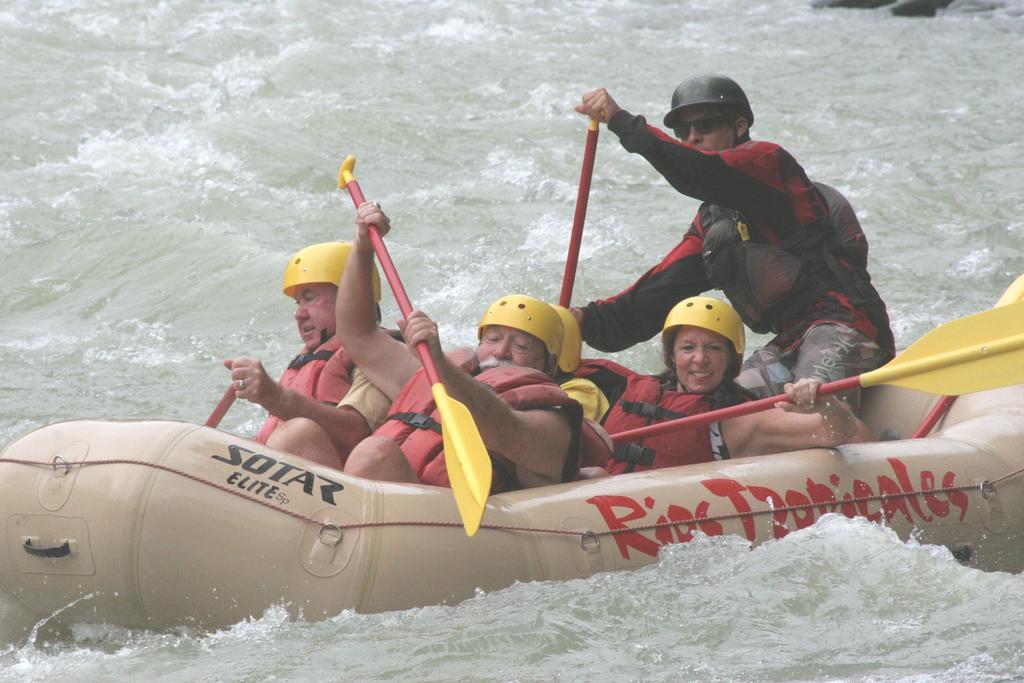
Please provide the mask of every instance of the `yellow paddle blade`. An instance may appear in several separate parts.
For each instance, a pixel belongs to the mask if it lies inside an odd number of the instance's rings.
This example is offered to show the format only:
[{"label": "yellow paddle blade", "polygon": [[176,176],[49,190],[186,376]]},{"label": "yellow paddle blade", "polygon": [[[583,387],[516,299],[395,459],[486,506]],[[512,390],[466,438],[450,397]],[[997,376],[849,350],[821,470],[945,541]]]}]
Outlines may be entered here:
[{"label": "yellow paddle blade", "polygon": [[880,384],[889,384],[940,395],[957,395],[1024,383],[1024,300],[946,323],[921,338],[887,365],[860,376],[860,384],[865,387]]},{"label": "yellow paddle blade", "polygon": [[1009,286],[996,304],[997,307],[1007,305],[1019,301],[1024,300],[1024,275],[1021,275]]},{"label": "yellow paddle blade", "polygon": [[491,486],[492,476],[492,463],[472,416],[465,405],[450,397],[442,383],[434,383],[431,389],[441,420],[446,468],[460,515],[467,535],[473,536],[479,527]]}]

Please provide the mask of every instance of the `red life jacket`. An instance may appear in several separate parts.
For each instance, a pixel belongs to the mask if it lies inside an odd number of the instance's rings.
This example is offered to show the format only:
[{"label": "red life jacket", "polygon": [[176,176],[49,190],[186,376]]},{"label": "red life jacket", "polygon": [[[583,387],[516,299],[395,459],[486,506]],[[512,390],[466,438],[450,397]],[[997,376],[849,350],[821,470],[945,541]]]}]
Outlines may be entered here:
[{"label": "red life jacket", "polygon": [[[602,358],[594,359],[582,359],[577,369],[572,374],[560,372],[555,381],[563,383],[572,378],[580,378],[592,381],[605,396],[611,406],[615,405],[624,392],[628,379],[637,373],[613,361]],[[613,446],[605,429],[601,426],[606,421],[608,413],[602,418],[600,423],[595,423],[588,419],[583,419],[583,429],[581,433],[581,467],[605,467],[613,451]]]},{"label": "red life jacket", "polygon": [[[344,351],[337,337],[333,337],[312,352],[300,354],[293,359],[278,381],[282,387],[290,389],[325,403],[337,404],[347,393],[351,385],[351,374],[354,364]],[[263,445],[282,421],[279,417],[270,415],[263,425],[255,440]]]},{"label": "red life jacket", "polygon": [[578,472],[579,467],[605,467],[612,454],[613,445],[606,431],[601,425],[583,417],[580,435]]},{"label": "red life jacket", "polygon": [[[635,375],[629,379],[624,395],[608,413],[604,425],[610,435],[670,419],[706,412],[711,409],[710,398],[706,395],[667,390],[663,390],[658,378],[647,375]],[[714,461],[708,427],[702,426],[675,431],[634,442],[616,445],[606,469],[613,474]]]},{"label": "red life jacket", "polygon": [[[398,444],[422,483],[437,486],[450,487],[444,459],[440,420],[426,375],[422,369],[409,380],[395,399],[386,421],[373,435],[390,438]],[[560,407],[569,415],[572,435],[562,481],[567,481],[575,477],[580,465],[581,440],[596,445],[599,440],[580,434],[591,430],[581,430],[582,410],[548,375],[528,368],[514,367],[502,367],[487,370],[476,375],[475,379],[491,387],[502,400],[513,409],[519,410]],[[490,451],[493,468],[491,493],[518,489],[514,465],[502,455]]]}]

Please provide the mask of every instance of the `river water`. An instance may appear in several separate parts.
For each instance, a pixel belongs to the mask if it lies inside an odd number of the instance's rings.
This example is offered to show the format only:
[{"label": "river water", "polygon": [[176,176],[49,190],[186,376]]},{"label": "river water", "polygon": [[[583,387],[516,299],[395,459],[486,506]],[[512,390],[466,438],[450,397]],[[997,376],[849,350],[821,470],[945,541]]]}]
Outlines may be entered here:
[{"label": "river water", "polygon": [[[482,308],[504,292],[558,299],[586,127],[571,107],[586,89],[605,85],[624,107],[659,122],[676,82],[696,71],[728,72],[746,88],[757,117],[753,135],[786,145],[815,178],[840,188],[854,204],[872,244],[871,273],[888,305],[900,348],[944,321],[989,308],[1024,267],[1024,148],[1017,133],[1024,94],[1024,7],[1019,0],[955,5],[934,19],[895,19],[884,11],[814,10],[801,0],[615,0],[608,2],[397,0],[368,3],[285,0],[276,2],[96,0],[8,0],[0,9],[0,291],[0,446],[48,422],[77,417],[160,417],[202,422],[228,382],[219,360],[241,354],[260,357],[278,374],[300,344],[279,282],[286,258],[304,244],[351,237],[353,210],[335,183],[340,160],[355,153],[361,188],[392,215],[391,252],[414,303],[438,318],[446,344],[470,344]],[[564,583],[519,585],[457,605],[377,615],[345,614],[322,623],[291,622],[280,609],[225,631],[153,633],[85,623],[60,632],[34,627],[12,604],[0,604],[0,678],[7,680],[221,680],[417,678],[436,680],[1007,680],[1024,678],[1023,577],[964,569],[943,549],[903,541],[863,521],[830,519],[752,551],[735,539],[698,539],[643,570]],[[673,246],[697,205],[679,194],[602,131],[574,303],[618,292]],[[252,435],[264,416],[249,404],[233,407],[222,427]],[[642,345],[618,357],[638,369],[654,369],[658,352]],[[396,318],[398,308],[386,298],[385,317]]]}]

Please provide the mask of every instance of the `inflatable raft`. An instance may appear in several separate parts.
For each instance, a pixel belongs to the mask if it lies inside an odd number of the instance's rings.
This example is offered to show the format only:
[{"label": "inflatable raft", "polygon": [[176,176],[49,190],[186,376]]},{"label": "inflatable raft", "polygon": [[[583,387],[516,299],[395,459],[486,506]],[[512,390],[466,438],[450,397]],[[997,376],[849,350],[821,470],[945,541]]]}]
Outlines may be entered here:
[{"label": "inflatable raft", "polygon": [[959,397],[929,438],[908,439],[936,397],[887,385],[866,390],[862,416],[885,441],[652,471],[494,495],[488,502],[480,530],[472,539],[464,533],[450,490],[367,481],[309,463],[224,432],[187,423],[163,421],[78,421],[55,424],[25,435],[1,453],[3,542],[0,546],[0,588],[38,617],[159,629],[185,624],[209,628],[227,626],[282,602],[305,619],[323,618],[348,609],[370,612],[454,602],[519,581],[560,580],[637,567],[656,561],[660,547],[693,539],[693,534],[736,534],[756,545],[808,526],[827,513],[867,517],[924,543],[946,545],[962,563],[987,570],[1021,571],[1024,562],[1024,384]]}]

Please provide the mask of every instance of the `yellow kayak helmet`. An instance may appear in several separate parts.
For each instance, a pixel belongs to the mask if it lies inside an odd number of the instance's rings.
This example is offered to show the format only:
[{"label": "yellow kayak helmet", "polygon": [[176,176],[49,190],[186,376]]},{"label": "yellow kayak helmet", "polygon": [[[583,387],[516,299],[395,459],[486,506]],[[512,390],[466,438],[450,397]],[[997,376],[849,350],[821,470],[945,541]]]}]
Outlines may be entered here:
[{"label": "yellow kayak helmet", "polygon": [[738,355],[742,358],[745,346],[745,333],[742,321],[737,313],[728,303],[712,297],[697,296],[685,299],[676,304],[669,313],[663,326],[662,339],[665,344],[668,333],[683,325],[698,327],[718,333],[731,341]]},{"label": "yellow kayak helmet", "polygon": [[[286,266],[282,291],[287,297],[294,298],[297,289],[302,285],[322,283],[338,285],[352,250],[352,245],[348,242],[330,242],[306,246],[290,258]],[[375,266],[373,274],[373,288],[375,301],[379,302],[381,297],[381,286],[379,274]]]},{"label": "yellow kayak helmet", "polygon": [[557,312],[562,322],[563,332],[562,352],[559,356],[559,367],[563,372],[572,373],[579,367],[581,360],[582,342],[580,328],[570,310],[557,304],[551,307]]},{"label": "yellow kayak helmet", "polygon": [[552,306],[535,298],[524,295],[507,295],[492,303],[485,312],[478,326],[478,339],[482,338],[484,326],[493,325],[502,325],[526,332],[541,340],[545,345],[549,353],[559,355],[563,345],[563,330],[561,318]]}]

